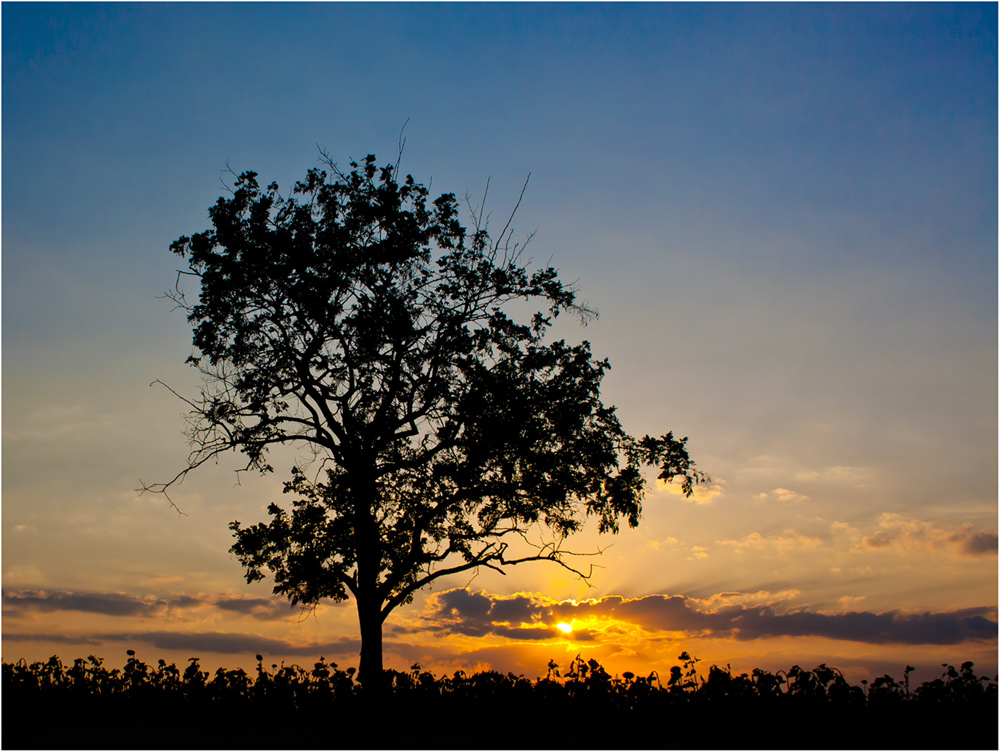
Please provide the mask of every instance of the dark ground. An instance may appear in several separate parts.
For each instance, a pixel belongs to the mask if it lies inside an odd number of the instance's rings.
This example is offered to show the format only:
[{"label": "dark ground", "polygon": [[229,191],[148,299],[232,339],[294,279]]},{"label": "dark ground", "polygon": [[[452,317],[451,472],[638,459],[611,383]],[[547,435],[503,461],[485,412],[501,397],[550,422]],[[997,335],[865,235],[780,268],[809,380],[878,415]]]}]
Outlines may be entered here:
[{"label": "dark ground", "polygon": [[907,706],[872,713],[867,709],[804,708],[793,713],[749,709],[676,707],[663,712],[602,709],[593,703],[502,703],[490,700],[390,702],[377,708],[342,703],[296,711],[257,708],[187,707],[183,704],[140,705],[122,700],[104,704],[92,700],[30,707],[3,698],[2,749],[998,749],[996,706],[934,708]]}]

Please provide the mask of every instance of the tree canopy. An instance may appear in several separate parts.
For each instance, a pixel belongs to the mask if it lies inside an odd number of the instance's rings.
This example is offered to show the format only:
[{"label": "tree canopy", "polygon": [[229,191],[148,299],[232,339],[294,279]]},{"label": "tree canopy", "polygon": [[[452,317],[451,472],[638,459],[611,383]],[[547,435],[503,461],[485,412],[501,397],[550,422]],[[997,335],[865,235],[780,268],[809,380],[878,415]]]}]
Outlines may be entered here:
[{"label": "tree canopy", "polygon": [[[548,336],[553,320],[561,314],[594,315],[552,267],[532,269],[511,229],[511,218],[494,238],[488,230],[485,204],[469,207],[470,228],[459,222],[460,202],[449,192],[430,201],[428,189],[408,175],[400,180],[398,162],[380,168],[372,154],[343,171],[325,154],[323,168],[312,168],[285,198],[274,182],[262,188],[255,172],[244,172],[209,211],[212,229],[176,240],[170,249],[187,262],[170,297],[187,312],[196,351],[188,360],[205,375],[201,394],[188,402],[192,452],[186,466],[171,482],[147,488],[164,492],[190,470],[231,449],[246,455],[246,468],[269,472],[268,450],[278,443],[308,446],[315,460],[310,467],[294,467],[284,490],[293,497],[289,510],[273,502],[268,523],[232,523],[236,553],[250,582],[272,574],[275,591],[300,604],[355,598],[362,636],[361,677],[382,673],[381,625],[388,614],[434,578],[481,567],[498,568],[530,560],[551,560],[570,568],[562,541],[593,516],[602,532],[617,532],[621,520],[634,527],[640,518],[645,465],[656,465],[661,479],[679,482],[687,495],[703,478],[688,455],[685,438],[628,435],[599,393],[609,362],[595,358],[587,341],[575,345]],[[550,539],[526,552],[522,544],[533,526],[550,531]],[[180,287],[184,277],[194,277],[201,286],[197,303],[189,303]],[[538,310],[520,320],[511,311],[520,300]]]}]

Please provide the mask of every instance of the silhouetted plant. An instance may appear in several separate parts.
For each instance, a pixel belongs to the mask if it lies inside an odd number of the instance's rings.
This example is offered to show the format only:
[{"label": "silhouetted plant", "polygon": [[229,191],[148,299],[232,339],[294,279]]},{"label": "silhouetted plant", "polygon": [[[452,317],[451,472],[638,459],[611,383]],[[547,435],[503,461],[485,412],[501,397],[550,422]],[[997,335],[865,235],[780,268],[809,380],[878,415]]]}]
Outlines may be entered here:
[{"label": "silhouetted plant", "polygon": [[553,660],[550,659],[549,663],[547,665],[547,673],[546,678],[549,680],[560,678],[560,673],[558,664]]},{"label": "silhouetted plant", "polygon": [[683,661],[683,666],[671,666],[668,687],[671,691],[685,693],[697,691],[701,683],[696,666],[700,659],[692,658],[686,650],[678,656],[678,660]]},{"label": "silhouetted plant", "polygon": [[[460,670],[439,679],[414,663],[408,672],[387,671],[388,688],[379,706],[380,717],[394,719],[380,746],[414,746],[404,730],[437,714],[448,719],[447,730],[427,741],[433,748],[476,747],[476,720],[484,707],[512,721],[508,735],[491,737],[489,746],[520,747],[669,746],[653,731],[670,722],[674,747],[843,746],[850,742],[874,746],[993,747],[996,740],[997,683],[976,675],[971,661],[957,669],[945,663],[943,675],[908,692],[909,665],[901,683],[886,674],[872,681],[868,692],[849,684],[838,669],[821,664],[809,672],[796,665],[787,671],[787,691],[782,691],[782,676],[758,669],[735,676],[729,667],[711,666],[705,679],[692,672],[699,661],[683,652],[674,683],[661,686],[654,671],[645,677],[628,671],[613,679],[598,661],[577,656],[561,678],[557,664],[550,660],[547,675],[534,681],[509,673],[482,671],[470,675]],[[92,719],[100,712],[146,724],[166,713],[181,714],[205,733],[215,726],[229,734],[226,746],[285,746],[231,736],[244,718],[279,718],[319,734],[331,719],[354,718],[365,711],[358,703],[364,689],[353,681],[354,669],[343,670],[321,657],[308,671],[296,664],[266,667],[258,654],[255,676],[240,669],[217,669],[211,679],[193,657],[183,673],[161,659],[153,669],[130,652],[124,670],[106,669],[101,658],[76,659],[68,669],[55,655],[46,661],[3,663],[4,741],[21,719],[61,716]],[[784,729],[785,737],[737,737],[738,728],[759,728],[764,721]],[[602,719],[603,731],[585,723],[557,729],[546,719],[579,717]],[[368,746],[363,735],[342,737],[344,746]],[[121,737],[119,746],[142,747],[132,735]],[[330,747],[327,737],[309,736],[312,745]],[[166,746],[192,746],[181,738]],[[48,735],[52,747],[62,737]],[[51,723],[44,730],[57,735]],[[511,735],[520,728],[525,738]]]},{"label": "silhouetted plant", "polygon": [[776,697],[782,694],[782,686],[787,683],[787,679],[779,673],[774,674],[758,668],[754,668],[751,673],[751,682],[755,689],[758,696],[765,697]]}]

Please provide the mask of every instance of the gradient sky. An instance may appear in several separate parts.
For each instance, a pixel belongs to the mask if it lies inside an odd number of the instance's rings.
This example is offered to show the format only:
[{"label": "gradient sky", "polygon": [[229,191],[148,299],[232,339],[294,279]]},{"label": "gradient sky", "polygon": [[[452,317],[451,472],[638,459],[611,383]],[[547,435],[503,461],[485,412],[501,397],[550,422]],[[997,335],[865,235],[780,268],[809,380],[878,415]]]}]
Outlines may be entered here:
[{"label": "gradient sky", "polygon": [[190,394],[198,385],[185,318],[157,296],[173,284],[178,262],[167,249],[176,237],[205,229],[227,165],[288,187],[318,161],[317,145],[342,163],[373,153],[390,163],[406,122],[403,169],[438,192],[489,196],[497,216],[511,209],[528,172],[532,176],[515,224],[540,265],[550,260],[602,315],[585,329],[561,325],[560,335],[586,340],[613,364],[603,390],[629,432],[688,435],[690,451],[714,482],[687,501],[671,487],[651,487],[640,527],[609,539],[587,529],[574,544],[579,551],[604,548],[590,586],[545,563],[440,582],[393,615],[386,624],[386,664],[446,671],[486,667],[543,676],[548,659],[596,658],[612,671],[667,672],[682,650],[741,671],[829,663],[858,679],[917,665],[920,681],[937,676],[942,662],[972,661],[993,675],[997,669],[997,128],[997,5],[213,4],[27,4],[2,4],[2,509],[3,661],[95,655],[121,666],[130,647],[146,660],[201,658],[205,666],[252,666],[254,654],[306,664],[319,656],[356,666],[358,642],[353,602],[303,614],[271,595],[267,582],[248,586],[230,553],[229,520],[261,521],[296,454],[279,455],[273,477],[234,477],[235,459],[199,469],[172,496],[186,516],[135,488],[171,477],[184,463],[183,406],[153,379]]}]

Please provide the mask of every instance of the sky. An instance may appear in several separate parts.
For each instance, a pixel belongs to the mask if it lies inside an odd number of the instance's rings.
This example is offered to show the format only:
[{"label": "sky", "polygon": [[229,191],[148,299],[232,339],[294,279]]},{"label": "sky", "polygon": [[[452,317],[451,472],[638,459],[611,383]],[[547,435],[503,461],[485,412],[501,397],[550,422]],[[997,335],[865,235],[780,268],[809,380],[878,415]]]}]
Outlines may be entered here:
[{"label": "sky", "polygon": [[402,170],[439,192],[481,198],[486,185],[496,216],[509,212],[531,173],[514,225],[538,265],[551,263],[601,315],[585,327],[560,323],[559,336],[587,341],[613,365],[601,392],[629,433],[688,436],[691,455],[712,480],[689,499],[651,477],[640,526],[606,537],[587,527],[572,543],[596,567],[589,583],[545,562],[437,581],[385,622],[386,666],[405,671],[414,662],[437,673],[490,668],[535,677],[582,654],[614,672],[667,673],[682,651],[737,671],[833,665],[855,681],[915,666],[918,682],[940,676],[941,664],[972,660],[984,674],[997,672],[997,260],[998,196],[997,6],[993,4],[189,4],[2,3],[2,660],[97,656],[120,666],[131,648],[143,659],[228,667],[330,660],[356,667],[359,638],[353,601],[302,612],[272,594],[268,581],[248,585],[230,549],[229,521],[262,522],[296,454],[277,454],[274,476],[235,476],[235,457],[202,467],[171,495],[184,515],[139,485],[168,479],[185,465],[184,406],[154,379],[190,395],[199,387],[187,321],[161,297],[176,279],[172,240],[209,228],[207,209],[225,190],[226,170],[253,170],[287,189],[317,163],[322,148],[341,165],[370,153],[389,164],[405,136]]}]

